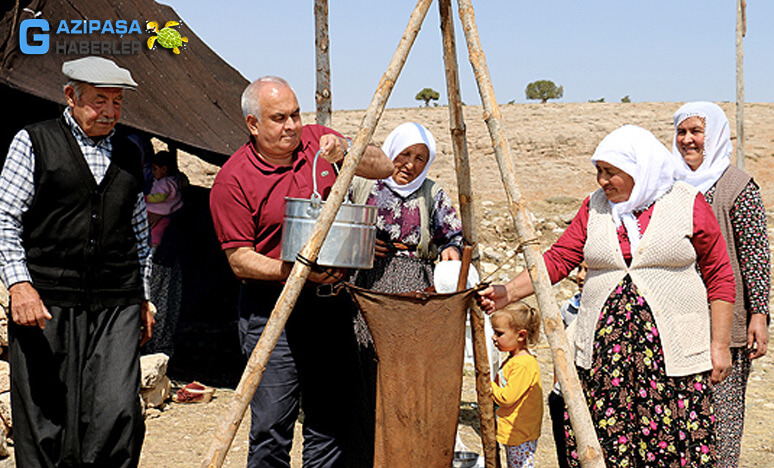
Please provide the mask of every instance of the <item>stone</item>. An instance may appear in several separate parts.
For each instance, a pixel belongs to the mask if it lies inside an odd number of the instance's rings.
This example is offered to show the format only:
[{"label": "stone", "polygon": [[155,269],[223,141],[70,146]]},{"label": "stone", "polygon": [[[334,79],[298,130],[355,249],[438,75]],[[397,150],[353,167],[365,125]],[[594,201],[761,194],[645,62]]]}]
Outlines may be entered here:
[{"label": "stone", "polygon": [[10,366],[9,362],[5,361],[0,361],[0,393],[6,392],[10,392]]},{"label": "stone", "polygon": [[146,408],[162,408],[167,400],[170,398],[171,390],[171,383],[168,377],[164,376],[151,388],[145,388],[141,389],[141,394],[143,402]]},{"label": "stone", "polygon": [[13,427],[13,422],[11,412],[11,394],[9,390],[8,392],[0,393],[0,416],[5,424],[5,426],[12,430]]},{"label": "stone", "polygon": [[490,260],[496,264],[501,264],[504,260],[504,256],[501,252],[496,249],[492,247],[486,247],[484,250],[484,258]]},{"label": "stone", "polygon": [[9,292],[5,286],[1,283],[0,284],[0,306],[2,306],[2,308],[7,310],[9,306],[10,300],[10,296]]},{"label": "stone", "polygon": [[566,224],[569,225],[577,214],[577,210],[572,212],[568,212],[560,216],[561,221]]},{"label": "stone", "polygon": [[0,347],[7,348],[9,343],[8,338],[8,322],[7,318],[0,318]]},{"label": "stone", "polygon": [[7,457],[11,454],[10,450],[8,446],[8,441],[9,437],[8,436],[9,432],[8,428],[1,424],[0,425],[1,429],[0,430],[0,457]]},{"label": "stone", "polygon": [[141,369],[141,389],[149,389],[155,387],[166,375],[167,365],[170,357],[163,353],[157,353],[140,357]]}]

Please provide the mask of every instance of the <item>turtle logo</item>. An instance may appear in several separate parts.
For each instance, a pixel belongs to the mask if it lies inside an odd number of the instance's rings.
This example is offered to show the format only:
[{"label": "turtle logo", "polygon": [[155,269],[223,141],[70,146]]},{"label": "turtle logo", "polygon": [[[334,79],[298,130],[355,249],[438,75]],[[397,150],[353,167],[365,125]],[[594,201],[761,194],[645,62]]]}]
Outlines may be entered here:
[{"label": "turtle logo", "polygon": [[188,38],[181,35],[179,31],[172,27],[177,26],[181,23],[174,21],[168,21],[160,31],[158,28],[158,23],[154,21],[147,22],[146,29],[154,32],[157,34],[151,36],[147,42],[148,49],[154,49],[156,43],[160,44],[162,47],[170,49],[176,54],[180,54],[180,49],[188,42]]}]

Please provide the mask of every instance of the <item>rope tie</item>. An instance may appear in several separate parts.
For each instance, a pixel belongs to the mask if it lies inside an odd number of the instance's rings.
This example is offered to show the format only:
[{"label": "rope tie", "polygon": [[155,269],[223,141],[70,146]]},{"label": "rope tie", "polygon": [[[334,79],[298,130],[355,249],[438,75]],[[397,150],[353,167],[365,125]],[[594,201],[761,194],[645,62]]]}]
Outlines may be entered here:
[{"label": "rope tie", "polygon": [[533,238],[524,241],[518,244],[511,255],[508,256],[505,261],[500,264],[496,269],[480,282],[487,282],[497,273],[513,258],[519,253],[522,253],[525,246],[534,245],[539,245],[539,241],[537,238]]}]

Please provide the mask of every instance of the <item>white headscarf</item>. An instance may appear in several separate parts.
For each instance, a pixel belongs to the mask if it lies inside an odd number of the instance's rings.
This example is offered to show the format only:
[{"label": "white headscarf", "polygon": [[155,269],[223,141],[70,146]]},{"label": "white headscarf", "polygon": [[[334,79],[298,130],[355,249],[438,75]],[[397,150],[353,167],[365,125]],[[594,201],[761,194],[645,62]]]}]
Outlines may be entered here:
[{"label": "white headscarf", "polygon": [[417,123],[411,122],[406,122],[396,127],[388,136],[382,145],[382,149],[387,156],[393,161],[402,151],[411,146],[417,144],[423,144],[428,148],[429,156],[424,169],[419,176],[407,184],[400,185],[391,177],[383,181],[389,188],[404,198],[411,194],[420,188],[427,176],[428,171],[436,156],[436,143],[432,134],[423,126]]},{"label": "white headscarf", "polygon": [[[728,119],[722,109],[716,104],[709,102],[692,102],[684,105],[678,109],[674,115],[675,134],[673,138],[672,154],[681,162],[686,174],[685,181],[694,186],[704,193],[712,187],[727,169],[730,164],[730,156],[733,150],[733,145],[730,138],[730,131]],[[677,128],[684,120],[697,115],[705,120],[705,132],[703,155],[703,162],[694,172],[684,160],[677,146]]]},{"label": "white headscarf", "polygon": [[633,212],[643,210],[669,191],[675,181],[684,177],[669,151],[652,133],[640,127],[632,125],[625,125],[608,134],[598,146],[591,160],[594,165],[599,161],[604,161],[627,173],[634,181],[634,186],[628,200],[618,203],[610,202],[614,222],[616,226],[623,224],[627,232],[631,246],[631,252],[634,253],[641,237],[639,225]]}]

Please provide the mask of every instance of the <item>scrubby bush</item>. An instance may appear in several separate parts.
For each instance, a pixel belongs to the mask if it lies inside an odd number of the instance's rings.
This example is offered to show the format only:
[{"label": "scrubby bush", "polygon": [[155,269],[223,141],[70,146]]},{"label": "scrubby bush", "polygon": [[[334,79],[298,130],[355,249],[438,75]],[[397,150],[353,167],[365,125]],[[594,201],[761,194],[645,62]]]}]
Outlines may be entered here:
[{"label": "scrubby bush", "polygon": [[439,93],[431,88],[424,88],[416,95],[415,99],[421,101],[425,101],[425,107],[428,107],[431,100],[439,100]]},{"label": "scrubby bush", "polygon": [[541,100],[542,103],[546,103],[548,99],[560,99],[563,95],[563,86],[558,86],[553,82],[549,80],[540,80],[529,83],[525,90],[527,100]]}]

